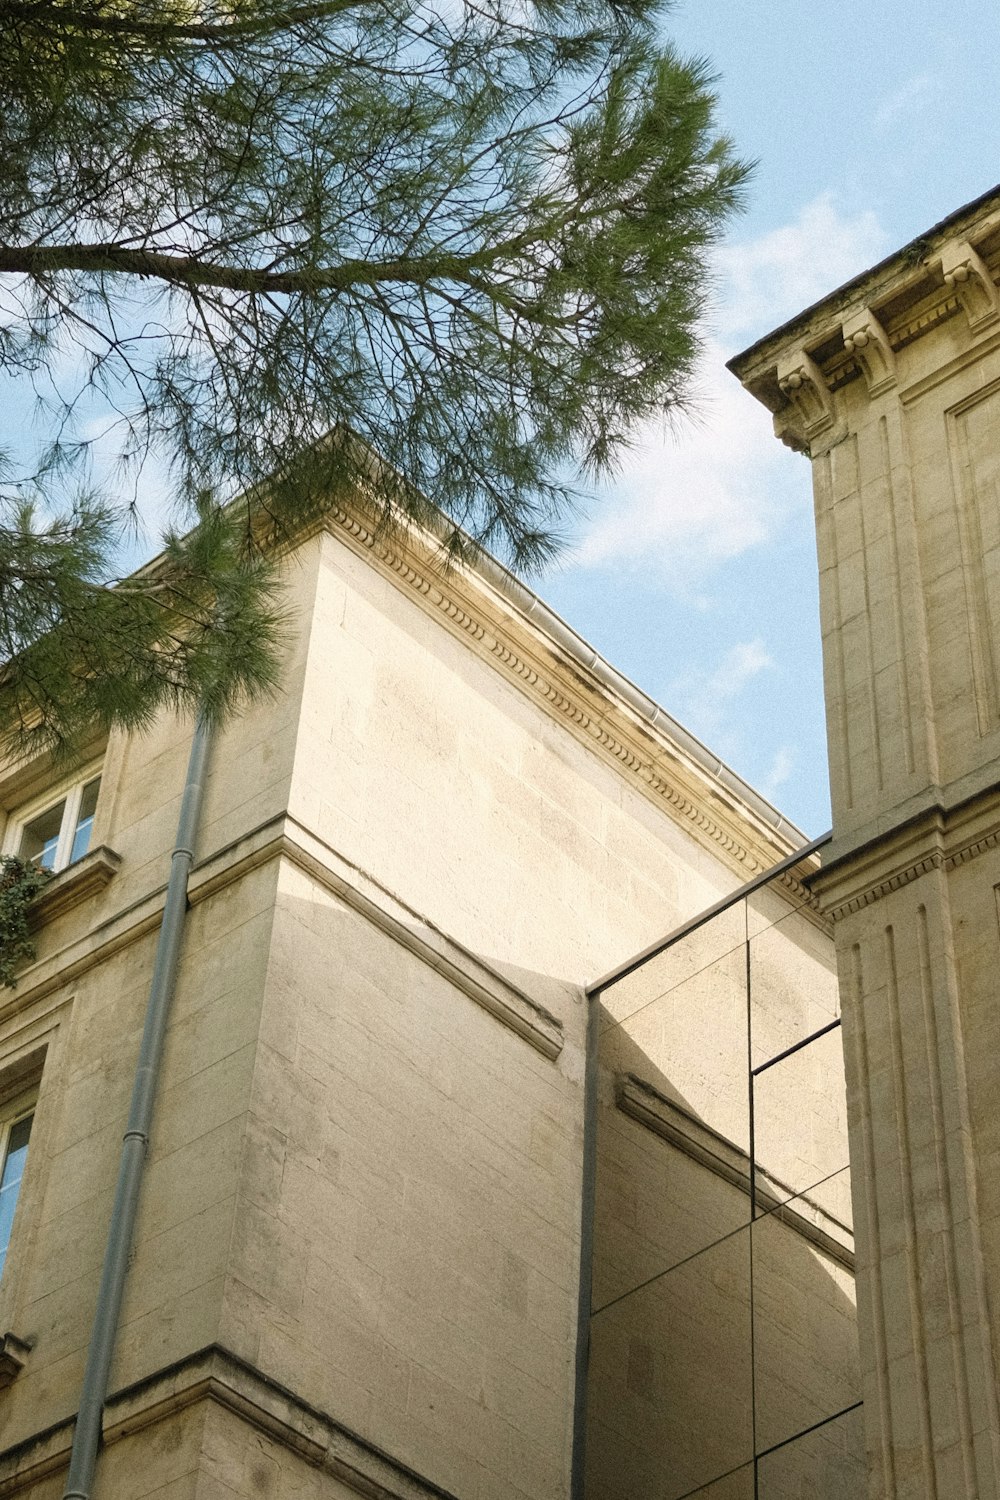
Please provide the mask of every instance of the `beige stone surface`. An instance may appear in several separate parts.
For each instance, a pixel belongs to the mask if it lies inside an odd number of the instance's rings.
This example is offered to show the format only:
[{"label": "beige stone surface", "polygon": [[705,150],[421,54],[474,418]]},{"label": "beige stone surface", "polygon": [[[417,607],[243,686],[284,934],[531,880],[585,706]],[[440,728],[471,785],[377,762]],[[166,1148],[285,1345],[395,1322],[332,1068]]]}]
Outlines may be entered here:
[{"label": "beige stone surface", "polygon": [[857,1227],[861,1345],[871,1496],[876,1500],[931,1496],[986,1499],[1000,1495],[1000,1415],[997,1404],[1000,1159],[997,1152],[998,837],[1000,555],[998,405],[1000,385],[1000,195],[992,192],[739,358],[736,372],[773,411],[779,432],[813,458],[835,836],[818,889],[834,921],[842,989]]},{"label": "beige stone surface", "polygon": [[[419,538],[380,544],[338,511],[286,557],[294,624],[282,696],[226,727],[213,749],[182,958],[112,1379],[111,1424],[95,1497],[366,1494],[404,1500],[564,1500],[568,1493],[580,1251],[585,1004],[581,987],[788,850],[788,827],[701,752],[641,709],[481,576],[440,574]],[[64,1462],[68,1420],[75,1411],[192,726],[165,717],[146,735],[108,745],[94,838],[121,857],[105,886],[40,926],[37,959],[0,1003],[0,1089],[32,1067],[40,1080],[37,1122],[0,1303],[0,1325],[34,1341],[26,1367],[0,1398],[0,1493],[50,1494],[52,1477],[33,1479],[24,1444],[46,1429],[52,1465]],[[746,1137],[746,1108],[726,1091],[741,1062],[710,1015],[735,1016],[741,990],[724,951],[710,983],[692,956],[657,1036],[622,1025],[615,1035],[734,1139]],[[658,1196],[667,1145],[638,1146],[634,1122],[621,1119],[604,1167],[631,1180],[601,1190],[636,1202],[636,1236],[609,1242],[600,1274],[608,1283],[675,1249]],[[733,1318],[749,1325],[732,1272],[706,1285],[707,1332],[690,1305],[685,1340],[700,1340],[701,1371],[683,1410],[726,1398],[710,1368]],[[733,1190],[683,1173],[671,1187],[692,1244],[728,1217]],[[660,1388],[663,1350],[645,1342],[624,1381],[622,1414]],[[237,1363],[196,1378],[227,1397],[174,1410],[201,1352],[217,1346]],[[38,766],[0,778],[0,804],[8,812],[45,778]],[[800,1006],[810,985],[791,969],[772,1006]]]}]

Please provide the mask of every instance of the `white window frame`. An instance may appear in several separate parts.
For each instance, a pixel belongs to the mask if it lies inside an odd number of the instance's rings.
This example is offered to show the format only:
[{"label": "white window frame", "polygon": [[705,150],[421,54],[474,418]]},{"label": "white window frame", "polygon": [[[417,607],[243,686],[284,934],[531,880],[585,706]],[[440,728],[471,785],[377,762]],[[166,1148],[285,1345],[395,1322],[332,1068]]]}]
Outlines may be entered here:
[{"label": "white window frame", "polygon": [[70,782],[51,788],[28,803],[16,809],[9,818],[3,849],[4,855],[17,856],[26,825],[60,802],[65,800],[58,844],[52,868],[53,873],[57,874],[68,867],[75,838],[84,788],[102,774],[103,758],[89,765]]}]

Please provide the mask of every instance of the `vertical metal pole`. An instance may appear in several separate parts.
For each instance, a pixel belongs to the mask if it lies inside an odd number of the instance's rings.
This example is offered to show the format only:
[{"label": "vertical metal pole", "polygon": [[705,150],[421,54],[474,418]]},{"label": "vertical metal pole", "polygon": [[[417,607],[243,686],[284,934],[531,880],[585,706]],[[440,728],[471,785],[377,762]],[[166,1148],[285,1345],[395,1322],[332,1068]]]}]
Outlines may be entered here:
[{"label": "vertical metal pole", "polygon": [[200,715],[194,731],[155,959],[127,1126],[123,1141],[118,1179],[79,1405],[64,1500],[89,1500],[102,1433],[102,1420],[140,1194],[163,1047],[186,919],[188,883],[200,815],[212,728]]},{"label": "vertical metal pole", "polygon": [[570,1495],[572,1500],[584,1500],[586,1443],[587,1379],[589,1366],[597,1147],[600,1018],[600,991],[584,996],[588,1007],[584,1083],[584,1118],[580,1255]]}]

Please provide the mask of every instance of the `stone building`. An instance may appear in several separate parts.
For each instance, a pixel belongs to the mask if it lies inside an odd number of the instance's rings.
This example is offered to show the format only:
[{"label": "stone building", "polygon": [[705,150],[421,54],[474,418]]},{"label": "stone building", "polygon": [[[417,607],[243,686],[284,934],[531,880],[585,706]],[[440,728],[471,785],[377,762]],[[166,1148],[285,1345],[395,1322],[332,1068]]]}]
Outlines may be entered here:
[{"label": "stone building", "polygon": [[[992,1268],[985,1231],[994,1184],[976,1168],[991,1147],[989,979],[941,915],[949,881],[949,920],[996,939],[988,800],[996,692],[988,646],[993,594],[988,421],[1000,340],[970,305],[992,295],[1000,195],[956,218],[965,260],[901,255],[740,360],[740,374],[776,411],[821,469],[830,452],[846,529],[823,619],[855,676],[831,665],[836,824],[823,864],[799,832],[495,564],[442,571],[429,534],[376,535],[360,504],[334,498],[282,559],[296,622],[281,697],[225,727],[212,746],[187,895],[186,922],[93,1488],[97,1500],[297,1496],[304,1500],[853,1500],[869,1482],[872,1496],[989,1496]],[[63,1492],[193,727],[164,716],[147,735],[98,743],[68,779],[43,762],[9,768],[0,781],[4,849],[40,857],[57,871],[34,908],[37,957],[0,998],[0,1332],[0,1495],[56,1500]],[[950,471],[981,531],[951,565],[932,484],[928,519],[942,571],[901,627],[863,624],[884,591],[853,581],[872,544],[885,555],[886,468],[877,443],[899,441],[896,411],[947,398],[962,381]],[[847,975],[884,900],[912,900],[928,879],[929,947],[917,916],[896,965],[940,966],[940,1029],[933,1059],[898,1049],[899,1001],[884,1020],[885,969],[845,990],[850,1095],[845,1095],[833,933]],[[969,710],[961,672],[936,687],[969,602],[933,613],[967,569],[975,607],[976,755],[961,757]],[[969,980],[972,1061],[957,1080],[956,986]],[[861,1357],[857,1347],[848,1127],[860,1215]],[[916,1395],[905,1327],[926,1329]],[[942,729],[933,756],[919,736],[932,699]],[[909,697],[885,686],[908,649]],[[839,467],[857,429],[853,489]]]},{"label": "stone building", "polygon": [[860,1334],[871,1496],[992,1500],[1000,1494],[1000,1422],[996,1381],[1000,1348],[1000,1136],[998,1132],[1000,809],[1000,189],[994,189],[742,354],[732,368],[773,413],[777,434],[811,458],[815,492],[833,823],[817,893],[833,921],[841,980],[857,1231]]},{"label": "stone building", "polygon": [[[576,1494],[583,1494],[579,1302],[593,1244],[595,1293],[603,1302],[686,1259],[686,1296],[706,1265],[704,1304],[688,1337],[688,1411],[727,1382],[715,1358],[749,1359],[748,1236],[750,1206],[743,903],[613,985],[589,1003],[583,986],[798,849],[802,836],[498,567],[441,572],[433,539],[413,533],[377,541],[359,510],[331,505],[284,559],[297,621],[281,698],[228,725],[212,747],[184,940],[93,1493],[99,1496],[454,1496],[464,1500],[553,1500],[570,1494],[576,1428]],[[40,855],[60,870],[37,902],[37,956],[0,1008],[0,1072],[10,1185],[25,1162],[0,1295],[7,1386],[0,1394],[0,1495],[62,1495],[192,726],[165,716],[146,737],[113,737],[61,784],[44,764],[11,769],[2,787],[7,848]],[[668,1329],[631,1308],[595,1317],[589,1494],[682,1494],[753,1454],[747,1385],[712,1410],[736,1435],[691,1434],[674,1482],[643,1490],[671,1428],[651,1448],[641,1436],[670,1387]],[[829,938],[794,869],[758,896],[752,918],[769,975],[788,971],[758,1045],[775,1052],[837,1006]],[[827,1256],[839,1365],[850,1364],[849,1253],[821,1238],[841,1211],[815,1208],[819,1231],[791,1208],[773,1222],[806,1258]],[[614,1024],[602,1042],[596,1216],[584,1201],[588,1010]],[[839,1127],[826,1057],[809,1085],[824,1126]],[[787,1182],[797,1169],[782,1157],[773,1176]],[[803,1188],[822,1174],[798,1163]]]}]

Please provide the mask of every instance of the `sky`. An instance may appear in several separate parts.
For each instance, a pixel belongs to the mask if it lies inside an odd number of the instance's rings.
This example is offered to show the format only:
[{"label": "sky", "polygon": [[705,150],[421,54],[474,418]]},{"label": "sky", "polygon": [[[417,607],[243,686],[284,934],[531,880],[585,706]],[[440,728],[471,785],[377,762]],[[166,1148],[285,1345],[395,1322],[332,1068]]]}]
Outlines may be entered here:
[{"label": "sky", "polygon": [[718,120],[743,156],[758,161],[745,211],[714,258],[715,291],[696,396],[697,418],[674,432],[655,427],[641,432],[614,482],[595,498],[575,528],[562,563],[532,585],[582,636],[813,837],[830,824],[809,462],[774,439],[769,415],[724,368],[725,361],[779,324],[1000,181],[1000,0],[959,0],[947,7],[921,0],[680,0],[665,30],[682,54],[708,57],[717,76]]},{"label": "sky", "polygon": [[[676,0],[664,32],[682,54],[708,59],[717,77],[718,125],[757,166],[742,215],[707,267],[714,285],[695,393],[695,417],[672,430],[662,426],[641,430],[613,482],[593,497],[572,530],[561,563],[528,583],[594,647],[773,802],[811,838],[830,824],[809,464],[773,438],[769,413],[742,390],[724,362],[779,324],[999,182],[1000,0],[807,0]],[[148,521],[167,510],[166,489],[148,469],[143,476],[143,509]],[[112,466],[117,442],[109,437],[107,454],[96,443],[97,477]],[[23,412],[6,409],[8,434],[30,417],[26,396]],[[134,564],[150,549],[136,536]]]}]

